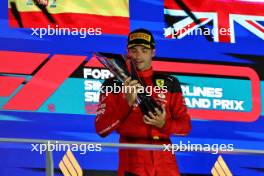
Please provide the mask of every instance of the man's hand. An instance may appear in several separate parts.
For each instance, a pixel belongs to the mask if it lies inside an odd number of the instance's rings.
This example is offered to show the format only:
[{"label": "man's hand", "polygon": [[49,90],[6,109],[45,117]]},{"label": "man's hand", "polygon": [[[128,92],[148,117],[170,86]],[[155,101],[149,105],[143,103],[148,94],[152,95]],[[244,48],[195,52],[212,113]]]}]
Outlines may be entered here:
[{"label": "man's hand", "polygon": [[162,112],[157,108],[155,108],[156,114],[155,116],[152,112],[149,112],[149,116],[144,115],[144,119],[143,117],[145,123],[151,125],[152,125],[159,128],[163,128],[166,122],[166,113],[165,106],[163,103],[162,108]]},{"label": "man's hand", "polygon": [[131,106],[135,103],[137,96],[138,88],[142,85],[137,81],[139,80],[131,80],[131,77],[129,77],[129,78],[125,80],[124,85],[126,90],[125,93],[125,97],[127,101],[129,106]]}]

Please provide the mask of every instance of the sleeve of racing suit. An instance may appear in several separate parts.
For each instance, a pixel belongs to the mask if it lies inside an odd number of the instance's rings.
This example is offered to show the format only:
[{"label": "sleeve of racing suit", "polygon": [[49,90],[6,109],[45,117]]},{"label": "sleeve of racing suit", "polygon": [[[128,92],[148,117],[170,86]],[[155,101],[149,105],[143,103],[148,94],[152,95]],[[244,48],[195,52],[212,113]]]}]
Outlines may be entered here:
[{"label": "sleeve of racing suit", "polygon": [[101,93],[100,95],[98,108],[96,113],[97,115],[95,121],[96,132],[101,136],[104,137],[111,133],[111,132],[117,128],[128,115],[131,109],[129,106],[122,93],[115,94],[113,93],[108,93],[110,94],[105,93]]},{"label": "sleeve of racing suit", "polygon": [[166,134],[171,135],[171,134],[182,135],[186,135],[190,132],[191,128],[191,122],[190,117],[188,113],[187,108],[185,104],[184,97],[183,97],[179,81],[176,79],[175,78],[173,87],[173,91],[171,94],[171,102],[169,106],[171,114],[172,114],[172,119],[167,120],[164,126],[164,127],[160,130]]}]

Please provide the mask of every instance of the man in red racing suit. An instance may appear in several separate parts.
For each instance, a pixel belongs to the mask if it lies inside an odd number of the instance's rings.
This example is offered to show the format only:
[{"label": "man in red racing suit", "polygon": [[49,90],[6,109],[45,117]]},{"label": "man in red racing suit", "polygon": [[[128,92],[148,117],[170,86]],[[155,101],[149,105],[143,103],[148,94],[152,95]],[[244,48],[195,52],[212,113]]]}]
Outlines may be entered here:
[{"label": "man in red racing suit", "polygon": [[[157,92],[152,91],[151,95],[162,107],[163,111],[156,109],[156,115],[150,113],[145,117],[135,102],[137,93],[110,93],[107,95],[101,92],[95,123],[97,133],[103,138],[115,130],[120,134],[120,143],[145,144],[171,144],[169,137],[173,134],[180,135],[187,135],[191,129],[190,116],[188,115],[186,106],[183,98],[179,81],[174,77],[167,75],[153,72],[151,65],[151,60],[155,53],[155,48],[153,36],[150,32],[144,29],[139,29],[130,33],[128,39],[128,56],[135,61],[139,76],[144,82],[146,86],[153,88],[158,86],[167,88]],[[147,176],[175,176],[180,175],[176,161],[175,155],[168,151],[152,150],[130,149],[119,149],[119,163],[118,176],[128,175]],[[123,85],[116,78],[112,78],[105,81],[103,87],[110,86],[133,86],[137,89],[140,85],[138,81],[128,78]]]}]

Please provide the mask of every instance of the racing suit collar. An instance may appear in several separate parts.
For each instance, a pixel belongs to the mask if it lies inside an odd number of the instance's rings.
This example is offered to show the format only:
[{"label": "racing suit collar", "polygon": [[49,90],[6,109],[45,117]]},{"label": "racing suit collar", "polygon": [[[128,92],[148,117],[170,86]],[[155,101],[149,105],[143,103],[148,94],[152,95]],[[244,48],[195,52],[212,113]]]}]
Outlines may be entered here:
[{"label": "racing suit collar", "polygon": [[138,71],[138,76],[141,77],[151,77],[153,75],[153,71],[152,67],[148,69],[143,71]]}]

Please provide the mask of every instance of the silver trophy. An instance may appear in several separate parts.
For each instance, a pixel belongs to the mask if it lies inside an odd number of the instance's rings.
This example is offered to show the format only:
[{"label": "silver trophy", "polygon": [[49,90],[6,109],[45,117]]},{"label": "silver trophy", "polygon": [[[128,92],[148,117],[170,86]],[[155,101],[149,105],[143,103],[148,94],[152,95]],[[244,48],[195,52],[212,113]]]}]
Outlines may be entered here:
[{"label": "silver trophy", "polygon": [[121,55],[112,54],[108,53],[95,53],[95,57],[107,68],[111,71],[116,78],[123,83],[129,76],[130,75],[126,66],[125,60],[123,56]]},{"label": "silver trophy", "polygon": [[[125,61],[125,57],[122,55],[113,54],[107,53],[95,53],[95,57],[107,68],[108,68],[119,81],[123,83],[129,77],[130,77],[134,80],[138,80],[142,86],[146,87],[146,86],[143,80],[141,80],[137,73],[137,70],[134,63],[132,58],[130,64],[131,71],[129,72]],[[162,111],[161,107],[160,107],[152,97],[148,95],[144,92],[145,93],[139,93],[138,92],[136,101],[139,106],[141,110],[145,115],[149,115],[149,112],[152,112],[154,114],[156,114],[155,108],[157,108]]]}]

